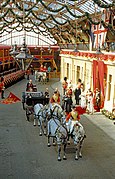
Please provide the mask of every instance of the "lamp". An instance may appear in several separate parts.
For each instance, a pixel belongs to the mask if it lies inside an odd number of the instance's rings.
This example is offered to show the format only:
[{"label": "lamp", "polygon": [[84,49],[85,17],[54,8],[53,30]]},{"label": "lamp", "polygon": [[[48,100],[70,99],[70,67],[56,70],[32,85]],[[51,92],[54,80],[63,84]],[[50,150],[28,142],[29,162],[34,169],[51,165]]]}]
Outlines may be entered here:
[{"label": "lamp", "polygon": [[21,64],[22,70],[27,70],[27,68],[28,68],[30,64],[33,59],[32,55],[30,54],[29,53],[29,49],[27,47],[25,40],[26,36],[24,24],[25,22],[25,17],[26,13],[25,15],[24,1],[22,2],[23,6],[23,23],[24,35],[22,47],[21,46],[20,53],[14,57],[17,58],[15,59],[22,61],[20,62]]},{"label": "lamp", "polygon": [[13,56],[16,56],[19,52],[17,48],[17,46],[16,41],[15,43],[10,50],[10,53],[9,54]]},{"label": "lamp", "polygon": [[9,51],[9,54],[12,56],[19,67],[21,70],[21,67],[16,59],[16,55],[20,54],[19,53],[16,42],[15,43]]},{"label": "lamp", "polygon": [[[31,62],[33,58],[31,54],[29,54],[29,49],[28,49],[26,44],[25,41],[25,36],[23,40],[24,41],[20,50],[20,53],[14,57],[18,60],[21,60],[22,64],[22,70],[26,70],[29,65]],[[27,59],[29,61],[27,64]]]}]

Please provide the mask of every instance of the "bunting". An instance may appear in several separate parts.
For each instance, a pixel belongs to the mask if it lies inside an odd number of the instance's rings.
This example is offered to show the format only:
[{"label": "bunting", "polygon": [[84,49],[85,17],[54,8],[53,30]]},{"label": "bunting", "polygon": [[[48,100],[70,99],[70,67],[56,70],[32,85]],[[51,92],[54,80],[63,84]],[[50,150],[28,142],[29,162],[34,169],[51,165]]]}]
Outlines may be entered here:
[{"label": "bunting", "polygon": [[9,96],[5,99],[1,101],[0,102],[4,104],[11,104],[21,101],[21,99],[17,97],[17,96],[10,92]]}]

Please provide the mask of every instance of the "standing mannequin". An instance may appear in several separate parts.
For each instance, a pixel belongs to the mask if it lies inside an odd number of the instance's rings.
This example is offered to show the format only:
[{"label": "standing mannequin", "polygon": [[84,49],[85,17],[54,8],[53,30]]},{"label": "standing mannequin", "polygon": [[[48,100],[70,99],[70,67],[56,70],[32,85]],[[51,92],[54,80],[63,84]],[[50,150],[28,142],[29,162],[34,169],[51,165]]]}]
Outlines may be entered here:
[{"label": "standing mannequin", "polygon": [[67,114],[70,112],[71,112],[72,105],[73,103],[71,95],[67,93],[65,98],[64,101],[64,109]]},{"label": "standing mannequin", "polygon": [[78,79],[77,87],[74,92],[76,103],[76,105],[79,105],[79,103],[81,92],[81,79]]},{"label": "standing mannequin", "polygon": [[26,91],[30,91],[30,92],[34,91],[34,88],[31,78],[27,84],[26,89]]},{"label": "standing mannequin", "polygon": [[46,104],[50,103],[49,102],[49,95],[50,97],[49,93],[49,89],[47,87],[44,93],[44,94],[46,98]]},{"label": "standing mannequin", "polygon": [[81,96],[80,94],[81,102],[81,106],[82,110],[84,108],[86,108],[86,96],[84,88],[84,85],[82,83],[81,88]]},{"label": "standing mannequin", "polygon": [[60,96],[58,92],[56,91],[54,91],[54,93],[50,100],[51,103],[56,103],[60,104]]},{"label": "standing mannequin", "polygon": [[87,97],[87,109],[86,110],[88,114],[93,114],[94,112],[94,106],[93,93],[91,90],[92,89],[89,89],[86,95]]},{"label": "standing mannequin", "polygon": [[4,81],[4,77],[1,77],[0,87],[1,97],[3,100],[4,98],[4,92],[5,86]]},{"label": "standing mannequin", "polygon": [[76,105],[79,105],[80,96],[81,94],[81,90],[79,86],[76,87],[78,88],[76,88],[74,93],[76,102]]},{"label": "standing mannequin", "polygon": [[65,95],[66,91],[68,86],[67,77],[64,77],[64,80],[62,84],[63,90],[63,95]]}]

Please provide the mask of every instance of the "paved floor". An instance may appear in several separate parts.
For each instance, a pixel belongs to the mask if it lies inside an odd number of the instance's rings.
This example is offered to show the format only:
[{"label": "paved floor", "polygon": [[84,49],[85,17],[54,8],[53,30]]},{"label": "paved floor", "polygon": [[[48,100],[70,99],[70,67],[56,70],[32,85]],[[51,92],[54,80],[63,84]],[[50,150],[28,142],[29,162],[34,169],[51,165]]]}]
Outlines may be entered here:
[{"label": "paved floor", "polygon": [[[95,112],[93,115],[83,114],[85,116],[92,122],[100,128],[108,135],[113,139],[115,140],[115,128],[114,121],[109,119],[100,112]],[[52,88],[56,89],[55,88],[57,87],[61,93],[62,95],[62,85],[60,81],[57,82],[52,85]],[[73,96],[73,100],[74,102],[74,98]]]},{"label": "paved floor", "polygon": [[[30,122],[26,121],[25,110],[22,109],[22,103],[16,103],[11,105],[6,105],[0,104],[0,179],[49,179],[85,179],[115,179],[114,165],[115,167],[115,140],[109,137],[109,133],[114,129],[113,123],[109,124],[110,120],[101,114],[96,112],[94,115],[82,115],[81,122],[85,128],[86,133],[87,137],[84,143],[82,152],[84,157],[78,161],[74,160],[75,149],[73,144],[67,146],[67,161],[63,160],[60,162],[57,161],[57,146],[48,148],[47,145],[47,138],[44,136],[39,136],[39,128],[33,126],[33,121]],[[25,89],[27,80],[25,79],[5,90],[5,97],[7,97],[10,91],[16,95],[21,98],[22,93]],[[47,84],[43,85],[37,84],[38,90],[43,91],[48,86],[51,93],[53,92],[56,87],[58,87],[61,93],[61,84],[58,79],[53,79]],[[102,131],[102,125],[104,129]],[[114,134],[114,130],[112,133]]]}]

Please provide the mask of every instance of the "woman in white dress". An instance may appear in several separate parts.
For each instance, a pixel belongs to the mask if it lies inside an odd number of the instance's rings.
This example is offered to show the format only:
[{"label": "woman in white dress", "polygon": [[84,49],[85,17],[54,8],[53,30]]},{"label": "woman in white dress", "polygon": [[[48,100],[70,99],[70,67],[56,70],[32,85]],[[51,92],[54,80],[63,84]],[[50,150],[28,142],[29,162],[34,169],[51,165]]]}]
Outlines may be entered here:
[{"label": "woman in white dress", "polygon": [[79,96],[81,99],[81,108],[86,108],[86,96],[85,92],[84,87],[81,86],[81,95]]},{"label": "woman in white dress", "polygon": [[87,110],[88,114],[93,114],[94,112],[94,106],[93,97],[93,93],[90,89],[87,93]]}]

